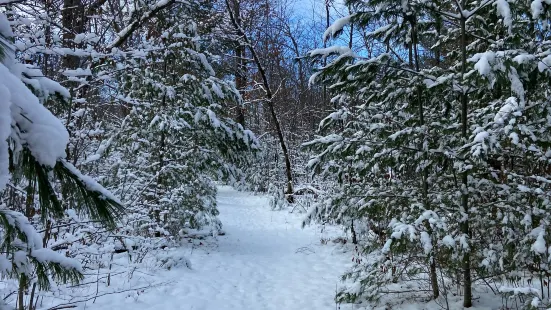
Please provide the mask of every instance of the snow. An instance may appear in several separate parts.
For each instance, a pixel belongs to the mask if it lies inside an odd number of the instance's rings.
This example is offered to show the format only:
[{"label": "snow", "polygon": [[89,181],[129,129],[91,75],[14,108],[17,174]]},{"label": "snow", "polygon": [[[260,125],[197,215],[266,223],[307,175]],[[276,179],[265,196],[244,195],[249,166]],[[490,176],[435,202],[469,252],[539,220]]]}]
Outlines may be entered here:
[{"label": "snow", "polygon": [[38,261],[42,263],[46,263],[51,262],[59,264],[65,268],[72,269],[82,272],[82,268],[80,263],[78,260],[69,258],[60,253],[54,251],[46,248],[38,249],[31,251],[30,255]]},{"label": "snow", "polygon": [[543,11],[543,0],[534,0],[533,2],[532,0],[531,7],[532,17],[535,19],[537,19]]},{"label": "snow", "polygon": [[10,107],[11,109],[12,117],[18,125],[20,131],[19,136],[21,140],[22,144],[27,144],[29,149],[38,162],[47,166],[53,167],[58,159],[65,157],[65,148],[69,141],[69,136],[61,121],[54,116],[43,106],[39,103],[38,99],[4,64],[0,64],[0,85],[4,85],[5,89],[9,90],[3,99],[11,103]]},{"label": "snow", "polygon": [[480,131],[482,132],[477,133],[473,141],[476,143],[484,143],[484,140],[488,138],[488,132],[484,131]]},{"label": "snow", "polygon": [[210,120],[212,126],[216,128],[220,127],[221,126],[221,122],[220,121],[217,117],[215,113],[215,112],[211,111],[213,110],[207,109],[207,114]]},{"label": "snow", "polygon": [[537,308],[539,305],[540,307],[540,301],[539,297],[536,297],[532,300],[531,305],[531,306]]},{"label": "snow", "polygon": [[[11,27],[7,18],[4,14],[0,13],[0,36],[8,37],[12,37],[13,35],[13,33]],[[1,4],[1,0],[0,2]]]},{"label": "snow", "polygon": [[531,294],[538,295],[539,297],[539,292],[536,288],[530,287],[515,287],[501,286],[498,291],[502,293],[511,293],[515,295],[524,294]]},{"label": "snow", "polygon": [[513,60],[514,61],[519,64],[527,64],[534,60],[535,58],[535,56],[530,54],[523,53],[514,57]]},{"label": "snow", "polygon": [[396,27],[395,25],[391,24],[377,28],[376,30],[375,30],[366,34],[366,36],[375,36],[381,33],[386,32],[384,33],[389,33],[392,28],[393,31]]},{"label": "snow", "polygon": [[[12,266],[11,261],[10,261],[4,256],[0,256],[0,273],[8,273],[12,271]],[[2,309],[1,306],[0,309]]]},{"label": "snow", "polygon": [[525,93],[523,85],[521,81],[515,68],[511,67],[508,74],[509,79],[511,83],[511,90],[517,95],[519,99],[520,107],[524,107],[525,98],[524,95]]},{"label": "snow", "polygon": [[338,19],[329,27],[326,30],[323,35],[323,40],[326,41],[330,38],[333,37],[339,32],[348,24],[349,24],[354,15],[350,15]]},{"label": "snow", "polygon": [[467,236],[464,234],[460,236],[459,241],[460,244],[462,249],[468,251],[470,248],[468,241],[468,236]]},{"label": "snow", "polygon": [[449,235],[446,235],[442,240],[442,244],[447,246],[451,248],[454,248],[455,246],[455,241],[453,237]]},{"label": "snow", "polygon": [[504,24],[508,29],[509,34],[513,33],[512,32],[512,21],[511,12],[508,1],[506,0],[498,0],[496,1],[497,11],[499,16],[503,17],[503,22]]},{"label": "snow", "polygon": [[81,33],[76,35],[73,41],[78,44],[82,43],[83,42],[88,42],[97,43],[100,39],[96,34],[92,33]]},{"label": "snow", "polygon": [[200,53],[197,52],[191,49],[186,49],[186,51],[198,58],[203,66],[205,70],[207,70],[210,75],[211,76],[215,76],[215,72],[204,54]]},{"label": "snow", "polygon": [[495,53],[490,51],[483,53],[479,53],[475,55],[471,58],[468,60],[471,62],[476,62],[475,66],[473,67],[478,71],[480,75],[487,76],[491,73],[492,69],[491,68],[491,64],[494,62],[495,58]]},{"label": "snow", "polygon": [[211,87],[212,87],[212,91],[221,99],[223,99],[225,98],[224,94],[216,82],[213,81]]},{"label": "snow", "polygon": [[546,57],[541,60],[538,64],[538,69],[541,73],[542,72],[546,70],[550,70],[549,69],[551,66],[551,55],[547,55]]},{"label": "snow", "polygon": [[354,56],[354,55],[350,48],[343,46],[331,46],[331,47],[315,49],[309,52],[309,53],[311,57],[316,56],[321,56],[325,58],[332,54],[337,54],[343,56],[343,55],[347,55]]},{"label": "snow", "polygon": [[153,127],[158,121],[160,119],[159,115],[155,115],[153,119],[151,121],[149,125],[149,127]]},{"label": "snow", "polygon": [[306,146],[307,146],[317,143],[329,144],[342,141],[343,139],[343,137],[337,134],[332,134],[322,137],[320,137],[310,142],[306,142],[301,145]]},{"label": "snow", "polygon": [[424,231],[420,233],[420,237],[421,243],[423,246],[425,254],[429,254],[432,250],[433,247],[430,235],[426,232],[425,233]]},{"label": "snow", "polygon": [[517,110],[519,106],[515,97],[508,97],[510,98],[506,99],[505,103],[496,114],[494,118],[494,122],[501,125],[504,124],[505,120]]},{"label": "snow", "polygon": [[0,191],[3,190],[10,177],[9,168],[9,163],[8,144],[7,140],[11,134],[11,120],[10,113],[9,90],[4,85],[0,84]]},{"label": "snow", "polygon": [[42,248],[42,237],[38,234],[33,226],[29,221],[22,213],[7,209],[5,205],[0,205],[0,212],[11,227],[14,227],[18,230],[24,235],[26,240],[26,244],[31,248],[38,249]]},{"label": "snow", "polygon": [[64,165],[65,169],[66,168],[79,178],[79,180],[83,182],[88,190],[98,192],[104,197],[102,198],[108,199],[122,205],[122,202],[109,191],[102,186],[98,183],[92,178],[86,175],[83,175],[80,171],[67,161],[64,160],[60,162]]},{"label": "snow", "polygon": [[547,252],[547,248],[544,236],[545,233],[543,229],[538,235],[535,242],[532,244],[531,249],[533,251],[536,253],[540,254],[544,254]]},{"label": "snow", "polygon": [[510,138],[512,143],[516,145],[518,145],[520,141],[518,134],[514,132],[512,132],[509,134],[509,138]]},{"label": "snow", "polygon": [[167,285],[156,286],[134,295],[113,294],[98,298],[95,303],[80,304],[77,309],[189,309],[216,310],[271,309],[300,310],[309,309],[324,310],[335,309],[335,303],[333,299],[340,275],[344,273],[349,266],[350,257],[330,243],[322,246],[320,239],[339,235],[335,228],[327,227],[323,233],[319,231],[319,227],[308,227],[301,229],[302,216],[284,211],[271,211],[269,207],[269,198],[236,191],[228,187],[219,187],[218,203],[220,218],[224,225],[225,236],[219,236],[215,245],[196,245],[194,249],[184,248],[177,249],[173,260],[182,261],[184,265],[191,264],[192,270],[182,266],[159,272],[155,272],[154,279],[148,278],[142,283],[133,283],[137,287],[142,287],[151,283],[167,283]]},{"label": "snow", "polygon": [[92,74],[91,70],[88,68],[86,69],[78,68],[74,70],[72,70],[68,69],[64,71],[63,72],[62,74],[68,77],[87,76],[91,76]]},{"label": "snow", "polygon": [[44,76],[42,72],[37,68],[33,67],[30,65],[20,64],[18,63],[10,68],[13,74],[15,68],[17,70],[16,75],[20,76],[21,80],[25,83],[32,86],[35,90],[40,96],[42,100],[46,99],[51,95],[55,94],[59,94],[65,98],[69,98],[71,96],[69,92],[66,88],[62,86],[58,83]]}]

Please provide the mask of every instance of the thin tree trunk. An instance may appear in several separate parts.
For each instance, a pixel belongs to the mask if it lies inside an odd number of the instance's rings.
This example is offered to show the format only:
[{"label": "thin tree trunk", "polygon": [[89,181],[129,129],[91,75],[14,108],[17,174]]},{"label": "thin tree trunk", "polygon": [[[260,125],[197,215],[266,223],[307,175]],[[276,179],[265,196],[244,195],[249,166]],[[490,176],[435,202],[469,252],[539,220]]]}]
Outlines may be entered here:
[{"label": "thin tree trunk", "polygon": [[37,283],[35,282],[32,287],[29,303],[29,310],[33,310],[37,308],[35,306],[34,308],[35,301],[34,303],[35,294]]},{"label": "thin tree trunk", "polygon": [[[242,46],[239,41],[235,51],[236,57],[235,80],[236,87],[241,94],[243,96],[246,85],[246,77],[245,52],[244,46]],[[241,27],[240,6],[240,0],[233,0],[233,3],[236,23]],[[243,126],[245,126],[245,120],[244,107],[241,105],[237,105],[237,122]]]},{"label": "thin tree trunk", "polygon": [[358,243],[357,240],[357,236],[354,226],[354,221],[352,220],[351,224],[351,228],[352,242],[353,244],[357,244]]},{"label": "thin tree trunk", "polygon": [[[331,0],[325,0],[326,20],[326,29],[330,27],[330,5],[329,1]],[[324,103],[327,102],[327,87],[324,83],[323,88],[323,101]],[[327,57],[324,57],[323,62],[323,63],[324,68],[327,64]],[[325,39],[323,43],[324,44],[324,48],[327,48],[327,43]]]},{"label": "thin tree trunk", "polygon": [[270,86],[268,82],[267,76],[261,61],[260,60],[246,33],[237,22],[234,13],[228,0],[225,0],[226,6],[232,23],[235,29],[241,37],[250,52],[262,78],[262,82],[265,92],[265,97],[267,105],[273,120],[280,145],[284,156],[286,171],[287,182],[286,189],[287,199],[290,203],[294,202],[293,193],[292,170],[288,151],[277,114],[274,107],[273,100],[273,94]]},{"label": "thin tree trunk", "polygon": [[[432,290],[434,300],[439,297],[439,291],[438,278],[436,268],[436,263],[434,253],[434,249],[429,258],[430,272],[430,279]],[[412,42],[416,73],[420,71],[420,63],[418,49],[418,34],[417,32],[415,16],[411,16],[411,24],[413,36],[413,42]],[[421,179],[423,203],[426,210],[431,210],[430,204],[428,198],[428,172],[425,166],[422,171]],[[419,123],[421,127],[425,125],[424,114],[424,108],[422,98],[422,92],[420,87],[417,87],[416,95],[418,103]],[[424,160],[428,160],[427,154],[423,149],[424,141],[421,141],[420,146],[420,151],[423,152],[423,156]],[[432,231],[429,223],[425,221],[425,225],[427,230],[432,239]]]},{"label": "thin tree trunk", "polygon": [[[164,179],[162,173],[162,171],[165,166],[165,159],[164,155],[166,147],[166,134],[164,129],[162,129],[161,132],[158,158],[159,162],[158,169],[157,173],[158,173],[157,183],[156,190],[163,192],[163,185]],[[167,74],[167,63],[169,60],[169,55],[164,59],[163,68],[163,76],[166,80]],[[161,227],[162,225],[160,215],[160,210],[155,210],[155,219],[158,226]],[[162,109],[166,109],[166,90],[163,95],[161,103]],[[161,235],[160,231],[157,230],[155,233],[155,237],[160,237]]]},{"label": "thin tree trunk", "polygon": [[[351,49],[352,51],[353,43],[353,38],[354,24],[352,23],[351,22],[350,27],[349,41],[348,45],[349,49]],[[352,12],[349,6],[349,13],[351,16]]]},{"label": "thin tree trunk", "polygon": [[[461,53],[462,61],[461,76],[463,88],[461,95],[461,110],[462,132],[463,139],[466,142],[468,138],[468,125],[467,121],[468,105],[468,101],[467,94],[463,80],[467,69],[466,32],[466,18],[462,15],[460,20],[461,28]],[[464,286],[463,284],[464,293],[463,306],[468,308],[472,306],[472,287],[471,278],[470,255],[469,250],[465,250],[462,265]],[[461,205],[460,212],[466,214],[466,219],[461,224],[461,231],[465,236],[470,237],[468,199],[468,177],[467,172],[464,172],[462,176],[462,184]],[[457,8],[461,10],[465,7],[466,1],[462,0],[461,8]]]},{"label": "thin tree trunk", "polygon": [[24,310],[24,292],[26,284],[26,278],[25,274],[20,274],[19,284],[18,293],[18,310]]}]

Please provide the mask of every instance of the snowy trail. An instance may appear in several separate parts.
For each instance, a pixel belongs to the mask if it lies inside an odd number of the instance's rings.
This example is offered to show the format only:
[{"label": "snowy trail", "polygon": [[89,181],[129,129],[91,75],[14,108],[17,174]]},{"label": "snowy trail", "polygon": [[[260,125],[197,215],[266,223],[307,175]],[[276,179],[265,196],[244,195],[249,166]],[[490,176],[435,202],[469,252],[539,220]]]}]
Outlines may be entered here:
[{"label": "snowy trail", "polygon": [[147,291],[136,298],[124,298],[112,299],[106,303],[96,303],[93,308],[98,307],[144,309],[165,309],[222,310],[226,309],[253,310],[260,309],[311,310],[336,309],[333,299],[339,276],[345,271],[349,261],[349,255],[341,252],[331,243],[323,246],[320,241],[322,237],[335,236],[335,232],[320,232],[319,228],[312,227],[300,228],[300,216],[283,211],[270,211],[267,198],[252,195],[235,191],[228,187],[220,187],[218,199],[220,214],[226,235],[218,237],[218,247],[199,246],[190,254],[190,248],[185,250],[192,263],[192,270],[181,268],[161,273],[158,277],[174,283]]}]

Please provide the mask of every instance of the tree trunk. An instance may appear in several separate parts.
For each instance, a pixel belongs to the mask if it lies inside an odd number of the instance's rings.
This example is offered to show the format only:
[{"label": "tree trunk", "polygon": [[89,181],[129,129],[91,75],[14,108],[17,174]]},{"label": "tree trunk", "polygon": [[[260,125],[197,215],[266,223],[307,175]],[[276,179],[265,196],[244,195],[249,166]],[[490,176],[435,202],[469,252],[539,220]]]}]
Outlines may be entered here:
[{"label": "tree trunk", "polygon": [[[239,41],[236,48],[235,53],[236,58],[235,79],[236,88],[237,88],[243,98],[244,91],[246,85],[246,77],[245,52],[245,48]],[[241,28],[240,5],[240,0],[233,0],[233,8],[235,15],[235,21]],[[241,105],[237,105],[237,122],[244,127],[245,125],[245,118],[244,107]]]},{"label": "tree trunk", "polygon": [[357,244],[357,237],[356,232],[354,226],[354,221],[352,220],[351,224],[351,228],[352,242],[353,244]]},{"label": "tree trunk", "polygon": [[[34,299],[35,299],[35,295],[37,283],[35,282],[32,287],[31,293],[29,301],[29,310],[33,310],[36,309]],[[38,297],[37,298],[38,300]]]},{"label": "tree trunk", "polygon": [[[63,47],[68,48],[73,48],[77,47],[73,40],[74,40],[76,33],[84,33],[85,19],[84,6],[80,0],[63,0],[62,21],[62,25],[64,29],[63,38]],[[75,69],[79,66],[80,60],[78,56],[70,55],[64,55],[63,58],[62,68]]]},{"label": "tree trunk", "polygon": [[[468,124],[467,120],[468,106],[468,99],[467,94],[463,80],[467,69],[466,32],[466,18],[461,16],[461,45],[462,63],[461,74],[463,88],[461,95],[461,110],[462,134],[464,142],[467,142],[468,136]],[[463,257],[462,267],[463,271],[464,291],[464,295],[463,306],[468,308],[472,306],[472,287],[471,278],[470,255],[469,250],[464,250],[466,251]],[[460,212],[466,214],[466,219],[461,225],[461,232],[466,236],[470,238],[468,198],[468,175],[465,171],[462,176],[462,184],[461,205]],[[466,6],[466,1],[462,0],[462,8]]]},{"label": "tree trunk", "polygon": [[18,295],[18,310],[24,310],[25,306],[24,305],[24,293],[26,286],[26,278],[25,274],[20,274],[19,282]]},{"label": "tree trunk", "polygon": [[240,25],[237,23],[235,15],[229,2],[229,0],[225,0],[226,6],[232,23],[235,29],[242,38],[243,42],[248,48],[253,58],[253,60],[256,65],[262,79],[262,83],[265,91],[265,97],[267,105],[273,120],[280,145],[284,156],[287,180],[286,189],[287,199],[289,203],[294,203],[293,192],[292,169],[288,149],[286,145],[282,130],[273,102],[273,93],[268,82],[267,76],[262,63],[250,41],[247,35]]},{"label": "tree trunk", "polygon": [[[420,71],[420,64],[418,48],[418,35],[416,26],[417,22],[415,16],[411,16],[412,38],[412,51],[414,56],[415,68],[416,73]],[[429,258],[430,276],[433,297],[435,299],[439,297],[439,289],[434,250]],[[421,174],[421,184],[424,208],[427,210],[432,210],[428,198],[428,172],[426,167],[424,167]],[[422,97],[422,91],[420,87],[417,87],[416,95],[418,104],[419,122],[420,127],[425,126],[424,109]],[[423,159],[428,160],[427,154],[423,149],[424,141],[421,141],[420,146],[420,150],[423,154]],[[425,222],[427,233],[432,237],[432,230],[429,223]]]},{"label": "tree trunk", "polygon": [[[330,27],[330,0],[325,0],[326,20],[326,29]],[[323,99],[324,105],[326,101],[327,103],[327,87],[324,83],[323,88]],[[323,60],[323,66],[325,67],[327,64],[327,57],[324,57]],[[323,43],[324,48],[327,48],[327,43],[325,39]]]}]

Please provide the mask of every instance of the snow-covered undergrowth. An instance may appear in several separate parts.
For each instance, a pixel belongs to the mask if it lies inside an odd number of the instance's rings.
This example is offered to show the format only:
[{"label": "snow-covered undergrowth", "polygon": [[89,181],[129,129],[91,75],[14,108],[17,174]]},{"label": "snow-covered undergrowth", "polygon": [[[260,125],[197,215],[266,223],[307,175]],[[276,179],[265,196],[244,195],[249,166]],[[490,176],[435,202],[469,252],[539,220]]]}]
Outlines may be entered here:
[{"label": "snow-covered undergrowth", "polygon": [[[185,239],[181,246],[148,256],[141,262],[129,263],[128,253],[115,254],[112,261],[96,274],[88,274],[82,285],[56,294],[54,298],[44,298],[38,308],[47,309],[84,300],[76,304],[78,309],[268,309],[335,309],[334,296],[340,277],[350,265],[350,255],[333,242],[342,234],[336,227],[309,226],[301,229],[302,215],[283,211],[270,211],[269,198],[236,191],[228,187],[219,187],[218,198],[220,216],[225,234],[216,238],[203,238]],[[158,262],[166,262],[171,268],[159,266]]]}]

